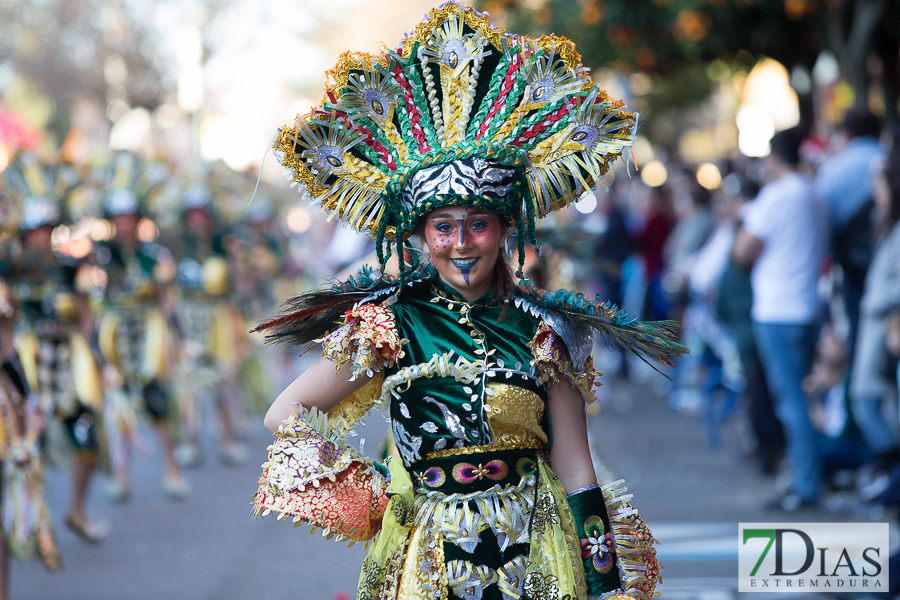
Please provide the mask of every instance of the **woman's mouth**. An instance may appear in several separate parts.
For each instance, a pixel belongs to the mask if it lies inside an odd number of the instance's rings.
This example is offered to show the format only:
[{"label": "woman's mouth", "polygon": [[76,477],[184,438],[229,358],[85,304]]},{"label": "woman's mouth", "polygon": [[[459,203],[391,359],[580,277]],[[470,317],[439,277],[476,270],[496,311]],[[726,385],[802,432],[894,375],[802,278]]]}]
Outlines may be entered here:
[{"label": "woman's mouth", "polygon": [[480,258],[466,258],[462,259],[450,259],[451,262],[458,268],[462,270],[470,270],[479,259]]},{"label": "woman's mouth", "polygon": [[463,258],[461,259],[450,259],[450,262],[460,270],[466,285],[470,285],[469,277],[471,270],[480,258]]}]

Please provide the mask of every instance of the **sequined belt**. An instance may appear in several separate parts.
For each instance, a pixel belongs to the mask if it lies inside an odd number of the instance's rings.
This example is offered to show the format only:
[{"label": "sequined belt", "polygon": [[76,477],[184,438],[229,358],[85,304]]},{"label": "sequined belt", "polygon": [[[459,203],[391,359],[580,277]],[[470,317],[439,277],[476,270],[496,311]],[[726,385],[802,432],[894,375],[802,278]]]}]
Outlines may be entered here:
[{"label": "sequined belt", "polygon": [[487,490],[497,485],[518,484],[524,476],[536,473],[536,449],[513,449],[511,450],[489,451],[461,455],[427,459],[418,463],[411,468],[412,475],[419,489],[439,491],[446,494],[475,492]]}]

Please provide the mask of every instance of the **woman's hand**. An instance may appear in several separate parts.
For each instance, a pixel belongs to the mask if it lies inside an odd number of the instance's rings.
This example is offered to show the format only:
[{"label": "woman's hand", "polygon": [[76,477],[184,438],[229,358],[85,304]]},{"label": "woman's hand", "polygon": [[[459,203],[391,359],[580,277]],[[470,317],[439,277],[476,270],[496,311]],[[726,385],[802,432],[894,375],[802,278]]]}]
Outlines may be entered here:
[{"label": "woman's hand", "polygon": [[597,483],[588,442],[584,399],[581,394],[565,381],[549,385],[548,412],[552,434],[552,445],[549,453],[551,466],[567,493]]},{"label": "woman's hand", "polygon": [[349,362],[336,370],[336,364],[330,360],[323,357],[310,368],[291,383],[275,400],[265,416],[264,423],[267,429],[274,433],[283,422],[302,406],[305,410],[314,407],[326,413],[344,399],[364,386],[371,378],[363,375],[350,382],[352,366]]}]

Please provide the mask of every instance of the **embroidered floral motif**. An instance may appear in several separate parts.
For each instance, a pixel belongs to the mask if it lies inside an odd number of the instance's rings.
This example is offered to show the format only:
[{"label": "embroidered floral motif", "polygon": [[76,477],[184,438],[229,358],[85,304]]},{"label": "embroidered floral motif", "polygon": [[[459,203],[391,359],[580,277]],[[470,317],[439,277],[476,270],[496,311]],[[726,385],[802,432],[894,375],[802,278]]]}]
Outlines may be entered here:
[{"label": "embroidered floral motif", "polygon": [[501,481],[507,477],[509,470],[507,464],[501,460],[494,460],[484,464],[475,465],[468,463],[461,463],[456,465],[453,469],[453,476],[456,481],[464,484],[487,478],[494,481]]},{"label": "embroidered floral motif", "polygon": [[559,524],[559,513],[551,493],[542,493],[539,497],[532,513],[532,527],[533,531],[539,534],[543,533],[549,524]]},{"label": "embroidered floral motif", "polygon": [[566,381],[581,393],[587,404],[595,400],[593,388],[600,385],[597,379],[600,374],[594,369],[592,358],[588,358],[583,368],[579,370],[574,367],[562,338],[542,321],[534,338],[530,343],[534,358],[531,363],[541,374],[539,383]]},{"label": "embroidered floral motif", "polygon": [[381,600],[380,592],[388,567],[379,565],[373,561],[365,560],[363,564],[357,595],[358,600]]},{"label": "embroidered floral motif", "polygon": [[352,361],[353,365],[352,373],[353,379],[363,374],[371,377],[374,373],[392,365],[406,354],[401,348],[409,341],[399,337],[393,313],[389,309],[377,304],[366,304],[347,311],[344,316],[344,322],[339,328],[322,339],[315,341],[323,343],[323,356],[342,366]]},{"label": "embroidered floral motif", "polygon": [[409,526],[413,513],[413,508],[409,503],[399,501],[391,504],[392,509],[392,513],[398,524],[402,526]]},{"label": "embroidered floral motif", "polygon": [[615,554],[615,549],[611,532],[606,531],[601,517],[594,515],[585,520],[584,530],[588,538],[581,540],[582,555],[585,560],[590,559],[592,565],[595,570],[602,574],[608,573],[614,564]]},{"label": "embroidered floral motif", "polygon": [[437,488],[443,485],[446,481],[446,476],[445,471],[441,468],[436,466],[432,466],[422,473],[417,474],[417,478],[425,485],[432,488]]},{"label": "embroidered floral motif", "polygon": [[551,575],[544,576],[539,572],[532,572],[526,576],[523,590],[528,600],[560,600],[560,590],[556,584],[557,578]]}]

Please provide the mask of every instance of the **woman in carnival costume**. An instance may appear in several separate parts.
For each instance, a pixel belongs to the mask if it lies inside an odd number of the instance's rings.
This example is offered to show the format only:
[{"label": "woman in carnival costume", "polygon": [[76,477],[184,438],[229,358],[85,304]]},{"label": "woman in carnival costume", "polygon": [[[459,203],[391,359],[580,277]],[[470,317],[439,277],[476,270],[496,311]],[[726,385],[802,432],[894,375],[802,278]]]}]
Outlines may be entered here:
[{"label": "woman in carnival costume", "polygon": [[[392,253],[401,259],[396,280],[364,273],[332,288],[294,298],[286,304],[286,314],[258,327],[276,342],[324,344],[323,358],[293,383],[272,403],[265,425],[276,433],[255,498],[255,511],[309,523],[340,539],[373,542],[359,577],[358,599],[577,599],[624,594],[643,599],[653,596],[659,573],[651,532],[629,504],[621,481],[600,488],[591,463],[584,412],[597,376],[590,357],[593,329],[643,357],[665,361],[686,351],[675,342],[671,324],[633,322],[612,305],[569,292],[547,293],[521,278],[517,285],[502,250],[515,232],[520,274],[526,237],[533,245],[535,221],[589,191],[632,140],[636,118],[592,83],[571,42],[554,36],[532,40],[493,28],[489,16],[451,2],[434,9],[397,50],[378,56],[346,53],[332,72],[324,104],[281,130],[274,147],[294,178],[330,214],[375,238],[382,269]],[[389,458],[384,468],[343,443],[354,424],[373,407],[388,408],[400,460]],[[431,262],[421,266],[413,236]]]}]

